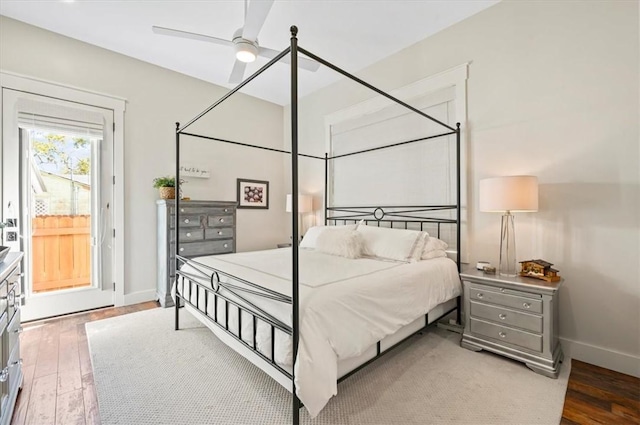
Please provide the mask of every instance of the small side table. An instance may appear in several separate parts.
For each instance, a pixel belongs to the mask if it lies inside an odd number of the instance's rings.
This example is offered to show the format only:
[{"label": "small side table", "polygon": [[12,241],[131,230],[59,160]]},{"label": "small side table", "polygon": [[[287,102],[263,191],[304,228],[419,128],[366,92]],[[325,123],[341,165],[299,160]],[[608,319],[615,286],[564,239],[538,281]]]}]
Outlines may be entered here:
[{"label": "small side table", "polygon": [[549,282],[523,277],[506,277],[498,275],[490,275],[472,268],[467,268],[461,274],[464,290],[463,296],[464,310],[464,331],[460,346],[474,351],[487,350],[523,362],[531,369],[536,372],[552,378],[558,377],[563,354],[558,335],[558,291],[562,282]]},{"label": "small side table", "polygon": [[277,248],[285,248],[290,247],[293,245],[290,243],[279,243],[278,245],[277,243]]}]

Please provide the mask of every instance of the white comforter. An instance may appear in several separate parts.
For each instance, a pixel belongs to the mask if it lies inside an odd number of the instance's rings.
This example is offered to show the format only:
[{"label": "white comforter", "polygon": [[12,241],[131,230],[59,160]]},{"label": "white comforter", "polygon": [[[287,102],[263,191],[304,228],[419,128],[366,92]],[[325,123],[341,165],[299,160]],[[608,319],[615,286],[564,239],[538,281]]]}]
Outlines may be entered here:
[{"label": "white comforter", "polygon": [[[315,417],[332,397],[337,394],[338,360],[360,355],[373,344],[423,315],[437,305],[461,294],[461,287],[455,263],[447,258],[439,258],[410,264],[365,258],[353,260],[302,249],[300,253],[299,273],[300,279],[300,334],[298,355],[295,365],[295,382],[298,396],[307,408],[311,416]],[[291,249],[277,249],[263,251],[203,257],[194,260],[286,295],[291,295]],[[274,301],[246,297],[281,321],[291,325],[291,306]],[[291,365],[292,347],[290,338],[277,330],[275,341],[275,360],[282,365]],[[256,345],[269,358],[271,346],[270,327],[260,321],[257,328]],[[252,345],[253,334],[250,316],[242,316],[242,340]],[[228,310],[230,330],[237,334],[237,310],[232,307]],[[218,321],[224,323],[224,308],[219,300]],[[190,294],[186,288],[181,294],[195,303],[196,293]],[[213,303],[209,301],[209,314],[213,317]],[[200,307],[204,305],[202,289],[200,295]]]}]

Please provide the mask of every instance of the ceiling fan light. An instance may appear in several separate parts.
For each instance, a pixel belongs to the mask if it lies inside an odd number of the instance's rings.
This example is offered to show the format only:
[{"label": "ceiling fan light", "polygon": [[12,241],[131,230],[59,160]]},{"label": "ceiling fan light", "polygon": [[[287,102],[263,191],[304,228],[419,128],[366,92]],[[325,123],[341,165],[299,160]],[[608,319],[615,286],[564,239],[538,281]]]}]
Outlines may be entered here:
[{"label": "ceiling fan light", "polygon": [[236,58],[240,61],[247,63],[255,61],[257,56],[258,51],[257,47],[252,44],[244,42],[236,42]]}]

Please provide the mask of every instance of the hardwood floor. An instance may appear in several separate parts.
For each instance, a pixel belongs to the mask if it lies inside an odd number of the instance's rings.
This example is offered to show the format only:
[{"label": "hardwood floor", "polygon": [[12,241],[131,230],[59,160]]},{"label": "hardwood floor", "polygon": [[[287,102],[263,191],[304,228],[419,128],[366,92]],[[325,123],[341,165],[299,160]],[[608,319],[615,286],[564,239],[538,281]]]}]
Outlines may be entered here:
[{"label": "hardwood floor", "polygon": [[99,425],[100,421],[87,340],[84,324],[88,322],[158,307],[158,302],[148,302],[130,306],[115,308],[108,308],[57,318],[23,324],[24,331],[20,336],[24,378],[23,387],[19,394],[11,424],[50,425]]},{"label": "hardwood floor", "polygon": [[[12,424],[55,425],[81,424],[88,425],[100,424],[96,395],[84,323],[91,321],[158,307],[155,301],[125,307],[104,309],[23,325],[25,330],[21,336],[21,352],[23,360],[24,383],[17,402]],[[640,379],[578,361],[573,359],[561,423],[565,425],[582,424],[640,424]]]},{"label": "hardwood floor", "polygon": [[572,368],[568,385],[561,424],[565,425],[578,424],[640,424],[640,379],[576,360],[572,360]]}]

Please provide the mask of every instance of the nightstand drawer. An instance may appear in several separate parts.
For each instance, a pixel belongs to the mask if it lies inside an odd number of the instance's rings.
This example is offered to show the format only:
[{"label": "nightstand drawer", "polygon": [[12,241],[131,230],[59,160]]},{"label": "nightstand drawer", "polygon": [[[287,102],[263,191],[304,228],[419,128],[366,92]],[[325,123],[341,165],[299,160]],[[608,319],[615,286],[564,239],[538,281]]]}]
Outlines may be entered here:
[{"label": "nightstand drawer", "polygon": [[495,340],[514,345],[530,350],[538,352],[542,352],[542,335],[538,335],[508,327],[494,324],[473,318],[470,319],[470,328],[472,333],[491,338]]},{"label": "nightstand drawer", "polygon": [[542,333],[543,329],[542,324],[542,316],[520,312],[513,310],[476,302],[472,301],[470,310],[473,317],[484,319],[527,330],[539,333]]},{"label": "nightstand drawer", "polygon": [[469,294],[471,300],[486,302],[525,311],[529,311],[535,313],[542,313],[542,302],[541,297],[535,297],[537,298],[514,295],[507,292],[498,292],[499,288],[485,286],[474,284],[470,287]]}]

